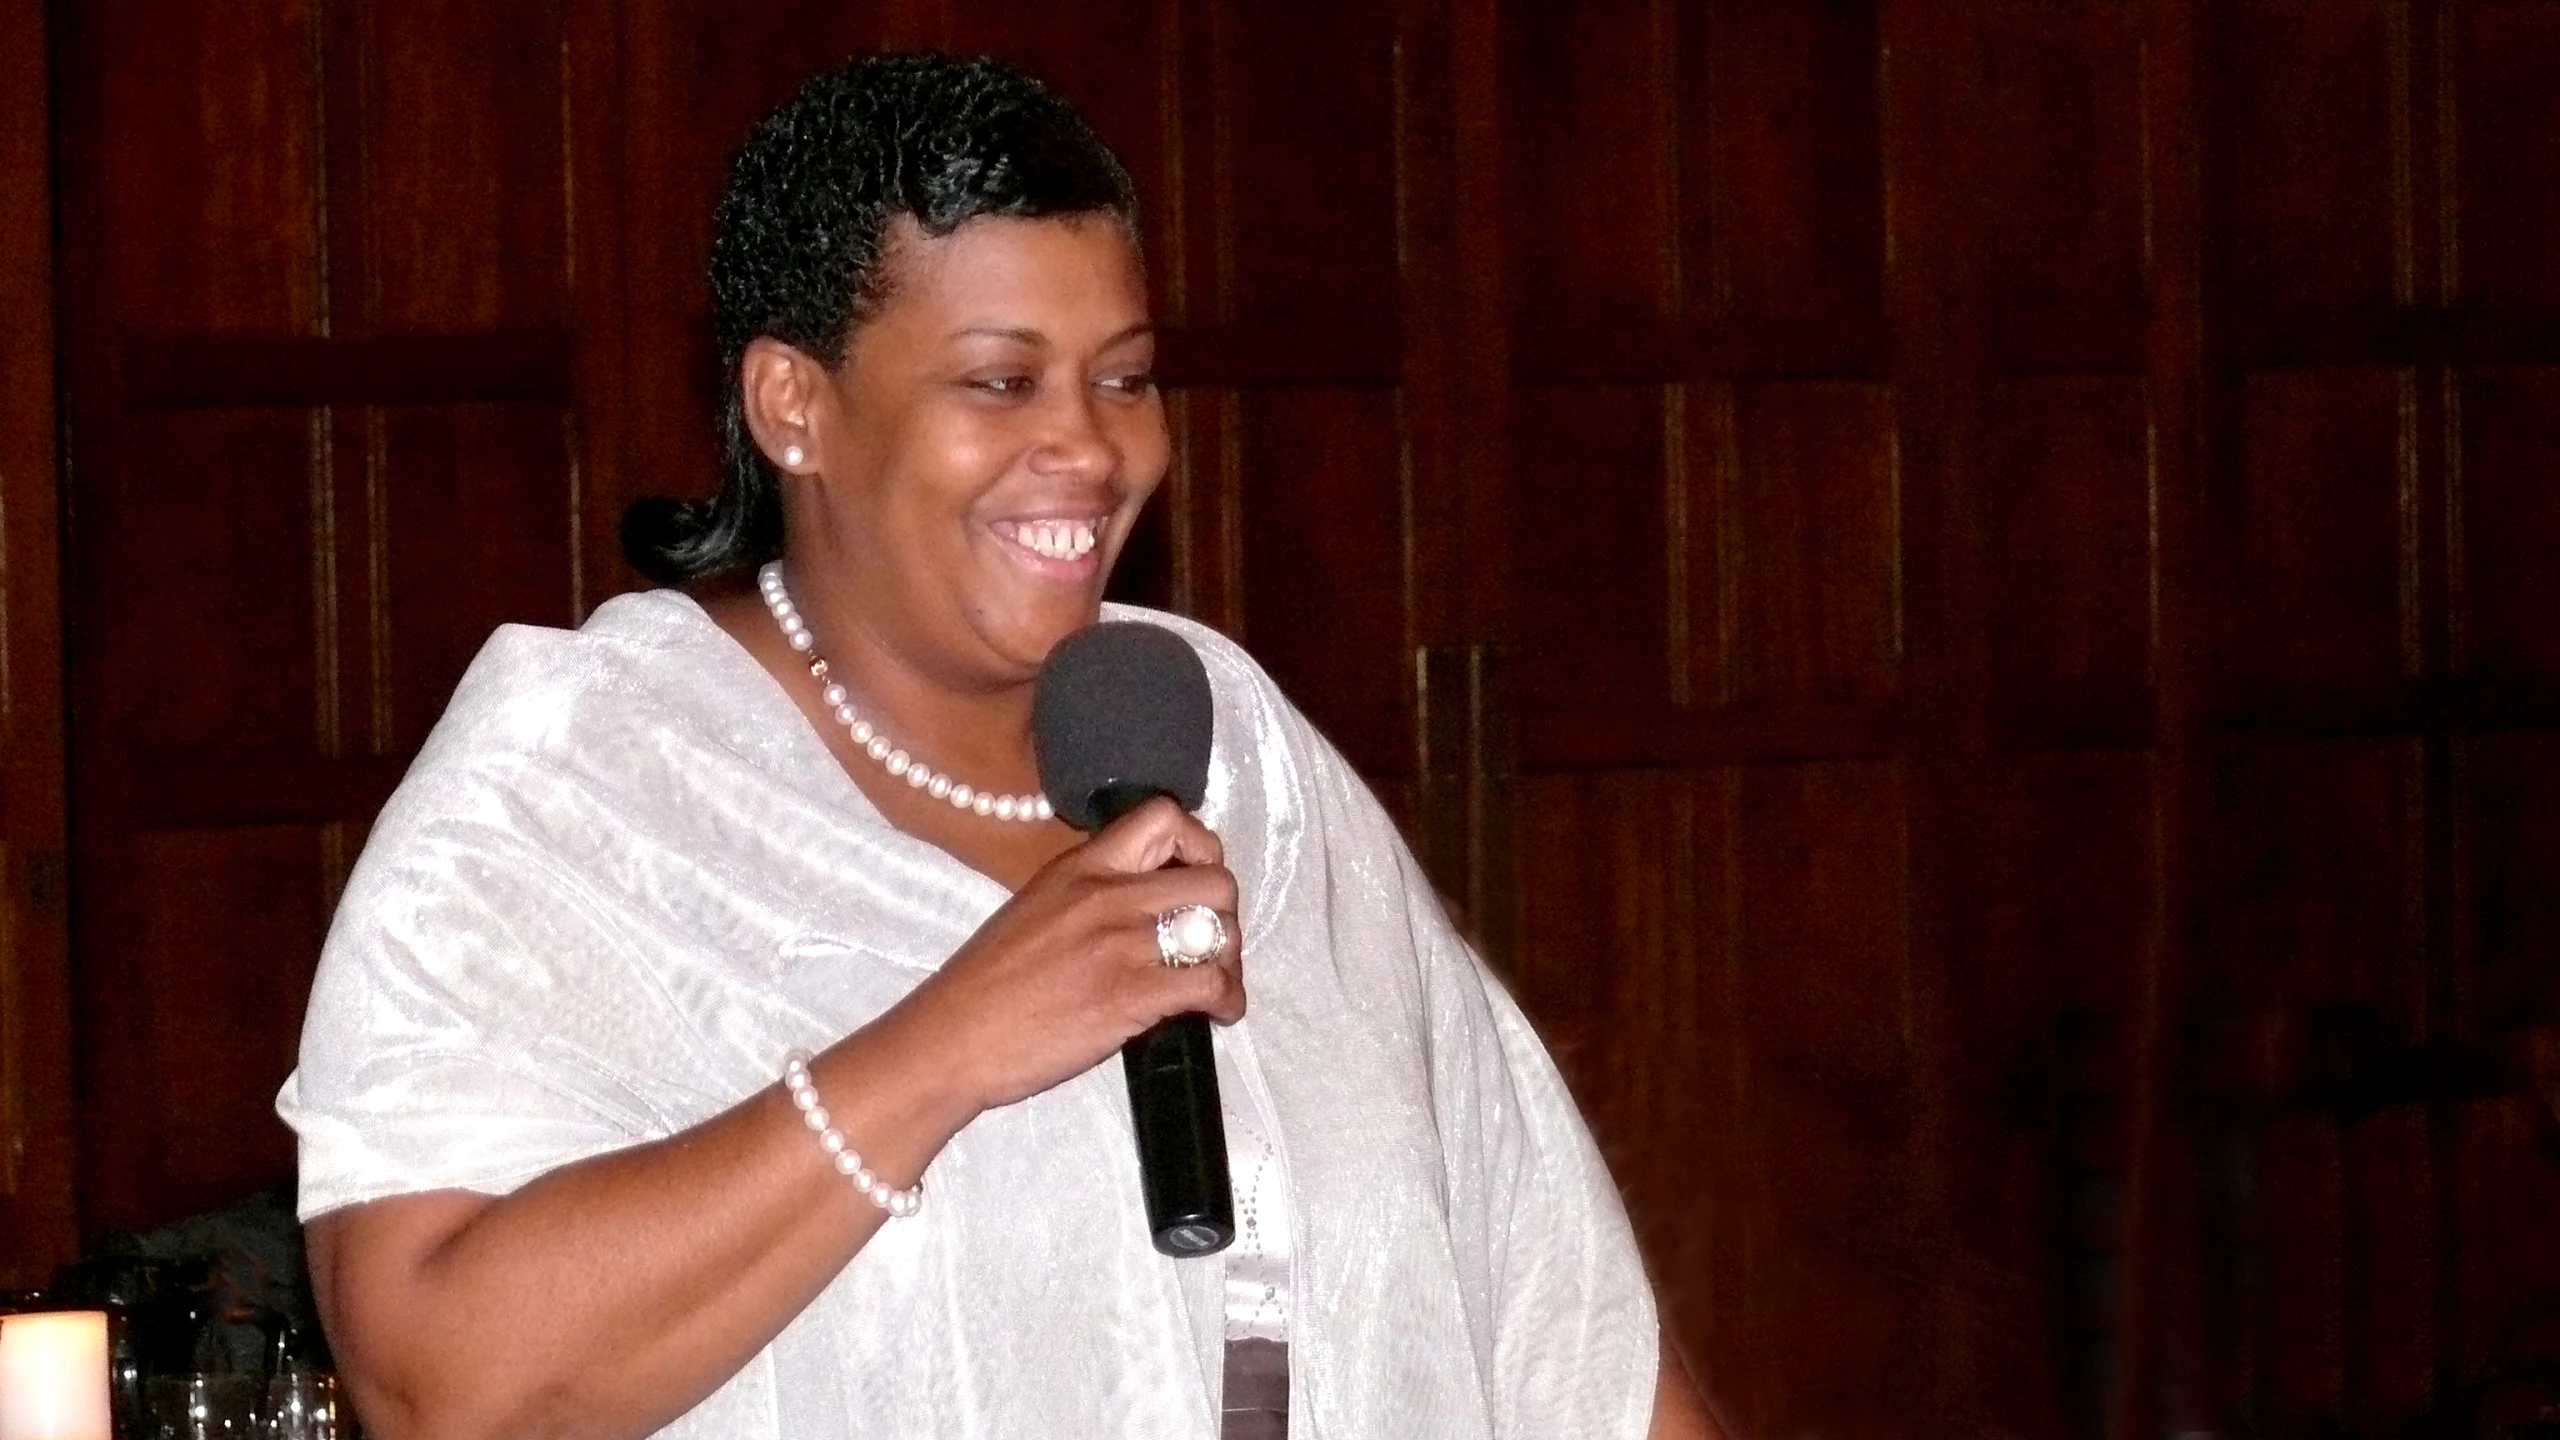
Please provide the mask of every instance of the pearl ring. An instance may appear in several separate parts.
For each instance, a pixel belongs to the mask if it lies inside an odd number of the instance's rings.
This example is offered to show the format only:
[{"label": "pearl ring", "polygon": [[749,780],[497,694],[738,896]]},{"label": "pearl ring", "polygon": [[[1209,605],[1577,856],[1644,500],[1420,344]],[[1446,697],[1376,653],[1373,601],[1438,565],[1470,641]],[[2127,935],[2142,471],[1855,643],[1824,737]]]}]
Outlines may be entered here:
[{"label": "pearl ring", "polygon": [[1177,968],[1195,965],[1214,958],[1222,952],[1228,943],[1228,934],[1222,917],[1211,907],[1195,904],[1160,913],[1156,920],[1155,933],[1160,958],[1164,965]]}]

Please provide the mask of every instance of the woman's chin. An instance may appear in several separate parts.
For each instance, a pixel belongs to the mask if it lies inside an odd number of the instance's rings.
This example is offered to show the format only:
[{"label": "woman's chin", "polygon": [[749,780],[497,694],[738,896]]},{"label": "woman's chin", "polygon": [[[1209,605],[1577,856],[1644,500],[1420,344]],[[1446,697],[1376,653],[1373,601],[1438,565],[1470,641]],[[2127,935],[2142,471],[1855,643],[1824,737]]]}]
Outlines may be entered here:
[{"label": "woman's chin", "polygon": [[1071,599],[1059,597],[1028,611],[1018,611],[1000,624],[982,627],[981,634],[990,647],[1010,664],[1006,667],[1026,676],[1034,675],[1056,645],[1069,635],[1099,620],[1099,591]]}]

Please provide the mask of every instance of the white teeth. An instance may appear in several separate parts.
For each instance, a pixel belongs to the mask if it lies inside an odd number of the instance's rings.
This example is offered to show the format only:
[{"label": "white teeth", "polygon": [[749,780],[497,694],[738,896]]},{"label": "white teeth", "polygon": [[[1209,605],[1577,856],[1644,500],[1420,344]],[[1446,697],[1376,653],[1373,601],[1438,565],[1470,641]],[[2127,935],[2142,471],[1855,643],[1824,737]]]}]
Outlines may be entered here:
[{"label": "white teeth", "polygon": [[1098,541],[1094,522],[1043,520],[1019,523],[1013,528],[1016,542],[1049,559],[1074,560],[1092,552]]}]

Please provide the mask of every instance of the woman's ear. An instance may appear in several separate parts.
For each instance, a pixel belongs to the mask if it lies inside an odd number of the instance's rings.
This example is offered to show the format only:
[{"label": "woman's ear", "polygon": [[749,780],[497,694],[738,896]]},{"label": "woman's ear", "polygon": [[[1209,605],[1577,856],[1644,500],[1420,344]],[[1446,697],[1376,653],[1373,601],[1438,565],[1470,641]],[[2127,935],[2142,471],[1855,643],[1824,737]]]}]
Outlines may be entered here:
[{"label": "woman's ear", "polygon": [[825,368],[804,352],[769,336],[750,341],[740,359],[739,381],[745,421],[760,451],[785,474],[808,473],[818,461],[812,412],[820,402]]}]

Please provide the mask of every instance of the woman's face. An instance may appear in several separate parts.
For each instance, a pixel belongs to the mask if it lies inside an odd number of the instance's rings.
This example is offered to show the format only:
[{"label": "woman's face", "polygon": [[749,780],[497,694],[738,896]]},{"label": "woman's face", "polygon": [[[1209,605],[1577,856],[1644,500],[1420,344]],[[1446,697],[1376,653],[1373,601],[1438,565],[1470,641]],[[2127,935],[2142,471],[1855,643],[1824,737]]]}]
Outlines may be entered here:
[{"label": "woman's face", "polygon": [[1082,216],[1038,219],[980,218],[936,239],[901,218],[889,243],[890,296],[858,330],[810,412],[815,503],[792,514],[794,558],[806,555],[804,526],[821,528],[834,590],[876,642],[944,684],[965,689],[1017,683],[1032,674],[1058,639],[1095,620],[1106,578],[1143,504],[1166,473],[1170,451],[1161,398],[1153,381],[1154,342],[1140,260],[1116,218]]}]

